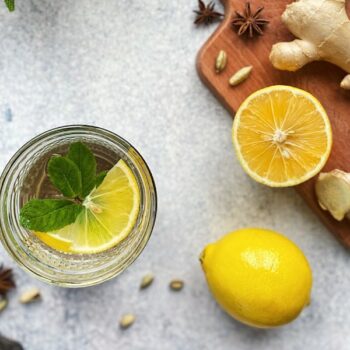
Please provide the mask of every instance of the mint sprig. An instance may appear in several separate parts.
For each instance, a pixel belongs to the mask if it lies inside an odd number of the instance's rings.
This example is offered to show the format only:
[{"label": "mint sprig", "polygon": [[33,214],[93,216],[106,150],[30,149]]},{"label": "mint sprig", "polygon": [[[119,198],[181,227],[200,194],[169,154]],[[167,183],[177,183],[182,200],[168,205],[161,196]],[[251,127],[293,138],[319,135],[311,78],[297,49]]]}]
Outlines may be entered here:
[{"label": "mint sprig", "polygon": [[4,0],[5,3],[9,11],[12,12],[15,10],[15,0]]},{"label": "mint sprig", "polygon": [[71,160],[65,157],[59,156],[53,156],[48,163],[48,175],[51,182],[65,197],[71,198],[75,198],[81,195],[82,185],[82,174],[79,169],[77,165]]},{"label": "mint sprig", "polygon": [[83,203],[84,200],[94,188],[99,186],[103,181],[108,171],[103,171],[96,175],[96,161],[95,157],[89,148],[81,142],[75,142],[70,145],[67,156],[55,155],[50,158],[47,168],[48,176],[51,182],[62,194],[65,197],[61,199],[34,199],[27,202],[22,208],[20,212],[20,223],[24,228],[35,231],[44,232],[48,232],[60,229],[75,222],[78,216],[84,208]]},{"label": "mint sprig", "polygon": [[80,204],[77,204],[69,200],[43,199],[35,199],[26,203],[21,210],[20,217],[20,222],[22,226],[28,229],[43,232],[47,232],[60,229],[74,222],[84,207]]},{"label": "mint sprig", "polygon": [[87,146],[80,142],[76,142],[71,145],[67,157],[69,159],[75,163],[81,174],[81,189],[78,194],[82,198],[88,195],[95,186],[96,178],[96,160],[92,152]]}]

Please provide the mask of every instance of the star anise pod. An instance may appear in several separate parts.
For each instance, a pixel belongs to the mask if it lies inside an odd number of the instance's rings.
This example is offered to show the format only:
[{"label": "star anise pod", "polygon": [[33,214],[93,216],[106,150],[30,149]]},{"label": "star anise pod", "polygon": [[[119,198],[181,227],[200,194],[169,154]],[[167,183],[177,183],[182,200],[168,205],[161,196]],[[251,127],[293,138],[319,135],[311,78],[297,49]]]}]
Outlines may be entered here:
[{"label": "star anise pod", "polygon": [[207,25],[211,23],[215,20],[221,19],[220,18],[224,15],[214,10],[215,9],[215,5],[213,1],[211,1],[207,6],[202,0],[198,0],[198,5],[199,9],[194,11],[197,15],[195,21],[193,22],[197,25],[203,24]]},{"label": "star anise pod", "polygon": [[248,33],[251,39],[256,33],[262,36],[265,25],[269,23],[269,21],[260,17],[261,14],[265,7],[259,7],[254,14],[252,11],[250,2],[247,2],[244,10],[243,14],[236,11],[236,16],[231,23],[236,30],[238,26],[238,35],[240,36],[244,34],[244,33]]},{"label": "star anise pod", "polygon": [[10,289],[15,288],[15,283],[13,277],[12,269],[8,269],[6,268],[2,265],[0,265],[0,295],[2,295],[4,297]]}]

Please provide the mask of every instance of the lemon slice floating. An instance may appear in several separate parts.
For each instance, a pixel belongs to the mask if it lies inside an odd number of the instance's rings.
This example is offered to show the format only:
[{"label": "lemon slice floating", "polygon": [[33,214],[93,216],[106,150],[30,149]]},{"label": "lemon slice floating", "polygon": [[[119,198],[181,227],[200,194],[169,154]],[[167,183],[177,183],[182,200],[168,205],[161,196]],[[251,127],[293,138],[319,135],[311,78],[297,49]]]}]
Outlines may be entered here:
[{"label": "lemon slice floating", "polygon": [[240,162],[246,172],[256,181],[272,187],[282,187],[293,186],[306,181],[316,175],[324,166],[329,156],[332,145],[332,135],[331,126],[325,110],[317,99],[305,91],[287,86],[272,86],[256,92],[246,99],[237,112],[233,125],[233,142]]},{"label": "lemon slice floating", "polygon": [[130,169],[124,161],[120,160],[107,174],[100,186],[94,189],[86,198],[83,203],[84,208],[74,223],[56,232],[44,233],[36,233],[39,239],[52,248],[58,250],[70,253],[81,254],[88,254],[102,252],[114,246],[128,236],[134,227],[138,216],[140,204],[140,190],[136,178]]},{"label": "lemon slice floating", "polygon": [[71,251],[72,242],[68,240],[63,239],[58,235],[53,234],[55,233],[49,233],[35,232],[36,236],[43,242],[50,247],[56,250],[57,250],[68,253]]}]

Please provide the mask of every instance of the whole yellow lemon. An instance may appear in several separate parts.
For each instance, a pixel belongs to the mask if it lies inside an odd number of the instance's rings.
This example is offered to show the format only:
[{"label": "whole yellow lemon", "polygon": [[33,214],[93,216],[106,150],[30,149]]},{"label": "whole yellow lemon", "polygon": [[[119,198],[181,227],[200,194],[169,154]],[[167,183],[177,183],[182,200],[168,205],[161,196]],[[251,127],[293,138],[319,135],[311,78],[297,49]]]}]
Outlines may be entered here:
[{"label": "whole yellow lemon", "polygon": [[309,304],[312,285],[312,273],[308,262],[302,251],[292,242],[284,236],[270,230],[250,228],[239,230],[228,234],[215,243],[208,245],[202,253],[200,260],[210,289],[217,301],[226,312],[236,319],[248,325],[263,328],[275,327],[288,323],[297,317],[305,306]]}]

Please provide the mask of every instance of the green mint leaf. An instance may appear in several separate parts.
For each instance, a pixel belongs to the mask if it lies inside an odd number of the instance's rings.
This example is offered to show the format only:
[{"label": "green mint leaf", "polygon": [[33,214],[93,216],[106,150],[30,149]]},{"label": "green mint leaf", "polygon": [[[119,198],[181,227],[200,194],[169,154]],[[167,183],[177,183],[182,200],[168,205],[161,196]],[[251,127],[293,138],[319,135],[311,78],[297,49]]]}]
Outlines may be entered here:
[{"label": "green mint leaf", "polygon": [[60,190],[65,197],[72,198],[79,196],[81,192],[82,186],[81,174],[76,164],[71,160],[65,157],[59,156],[52,156],[48,163],[48,176],[53,185],[59,190]]},{"label": "green mint leaf", "polygon": [[9,11],[12,12],[15,10],[15,0],[4,0],[5,3]]},{"label": "green mint leaf", "polygon": [[108,172],[109,171],[103,171],[101,172],[96,176],[95,183],[96,188],[100,186]]},{"label": "green mint leaf", "polygon": [[81,191],[79,194],[83,200],[91,191],[95,187],[96,167],[96,159],[91,151],[86,145],[81,142],[77,142],[72,144],[71,143],[67,157],[76,164],[79,169],[81,173],[82,185]]},{"label": "green mint leaf", "polygon": [[54,230],[58,230],[74,222],[83,208],[83,206],[68,200],[48,199],[34,199],[26,203],[22,208],[20,212],[20,222],[23,227],[27,229],[42,232],[49,232]]}]

